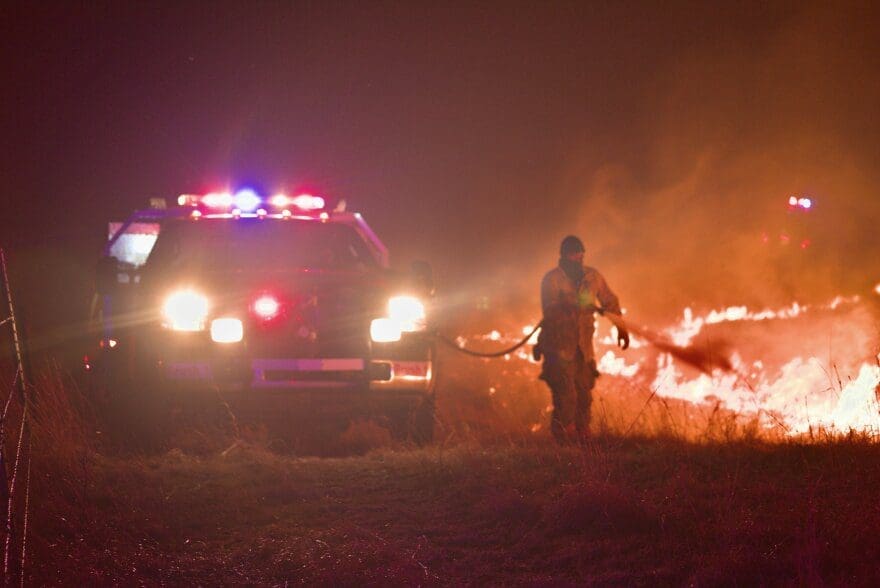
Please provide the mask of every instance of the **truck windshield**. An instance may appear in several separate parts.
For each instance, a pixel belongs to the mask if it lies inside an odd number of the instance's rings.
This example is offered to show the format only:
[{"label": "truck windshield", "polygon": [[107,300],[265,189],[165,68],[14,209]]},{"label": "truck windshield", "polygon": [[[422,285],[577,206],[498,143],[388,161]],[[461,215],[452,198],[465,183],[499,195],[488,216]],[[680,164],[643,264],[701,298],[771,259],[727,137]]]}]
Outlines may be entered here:
[{"label": "truck windshield", "polygon": [[221,219],[205,219],[197,221],[174,222],[164,227],[147,262],[147,268],[166,270],[174,268],[216,271],[279,271],[305,269],[349,271],[360,270],[375,266],[376,262],[356,231],[348,225],[299,220]]}]

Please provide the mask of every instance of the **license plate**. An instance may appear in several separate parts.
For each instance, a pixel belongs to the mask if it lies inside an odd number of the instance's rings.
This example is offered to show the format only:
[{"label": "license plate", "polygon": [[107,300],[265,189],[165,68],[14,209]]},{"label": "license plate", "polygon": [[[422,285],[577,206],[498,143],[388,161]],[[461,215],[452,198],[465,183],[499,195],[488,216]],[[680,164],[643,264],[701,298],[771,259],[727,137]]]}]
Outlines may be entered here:
[{"label": "license plate", "polygon": [[426,362],[393,362],[392,366],[394,377],[426,378],[428,374],[428,367]]},{"label": "license plate", "polygon": [[169,379],[182,380],[200,380],[209,379],[209,370],[207,365],[203,363],[173,363],[166,365],[166,375]]}]

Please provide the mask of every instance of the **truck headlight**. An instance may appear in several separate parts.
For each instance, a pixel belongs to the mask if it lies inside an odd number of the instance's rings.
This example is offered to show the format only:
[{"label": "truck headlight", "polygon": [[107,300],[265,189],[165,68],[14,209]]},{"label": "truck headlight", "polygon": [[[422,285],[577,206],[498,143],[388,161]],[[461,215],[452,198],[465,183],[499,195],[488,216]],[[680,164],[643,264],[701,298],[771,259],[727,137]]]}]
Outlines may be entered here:
[{"label": "truck headlight", "polygon": [[378,318],[371,321],[370,332],[371,338],[374,342],[381,343],[389,343],[401,340],[401,332],[400,325],[392,319],[388,318]]},{"label": "truck headlight", "polygon": [[173,293],[166,298],[162,308],[163,326],[176,331],[199,331],[204,330],[209,308],[208,299],[203,295],[192,290],[180,290]]},{"label": "truck headlight", "polygon": [[243,339],[243,326],[242,321],[236,318],[226,317],[212,320],[210,330],[212,341],[219,343],[237,343]]},{"label": "truck headlight", "polygon": [[424,330],[426,326],[426,314],[424,304],[417,298],[413,296],[396,296],[389,299],[388,306],[388,317],[399,324],[401,332],[412,332]]}]

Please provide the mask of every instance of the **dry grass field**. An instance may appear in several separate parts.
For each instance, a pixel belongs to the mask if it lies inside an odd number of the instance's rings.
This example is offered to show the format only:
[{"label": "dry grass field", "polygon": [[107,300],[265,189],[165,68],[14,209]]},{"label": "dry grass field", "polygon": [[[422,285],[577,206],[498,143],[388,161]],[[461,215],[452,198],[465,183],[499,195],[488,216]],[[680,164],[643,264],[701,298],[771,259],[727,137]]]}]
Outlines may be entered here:
[{"label": "dry grass field", "polygon": [[560,585],[874,584],[878,583],[880,455],[873,440],[860,435],[792,440],[715,405],[697,406],[660,399],[623,379],[602,377],[595,404],[594,439],[583,446],[558,447],[546,431],[548,394],[539,384],[517,372],[491,372],[476,365],[449,372],[440,392],[436,443],[424,449],[394,438],[379,420],[358,420],[339,435],[330,457],[304,456],[276,443],[263,428],[183,421],[147,446],[122,442],[109,429],[99,406],[56,370],[47,369],[34,388],[32,481],[24,577],[26,584],[151,585],[481,585],[485,584]]}]

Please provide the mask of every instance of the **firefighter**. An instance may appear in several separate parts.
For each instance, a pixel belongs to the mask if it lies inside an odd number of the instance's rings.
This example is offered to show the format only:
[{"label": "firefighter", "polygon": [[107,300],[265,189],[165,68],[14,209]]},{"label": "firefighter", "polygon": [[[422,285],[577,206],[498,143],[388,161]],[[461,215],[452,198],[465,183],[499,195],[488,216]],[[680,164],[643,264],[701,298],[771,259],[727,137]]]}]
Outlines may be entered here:
[{"label": "firefighter", "polygon": [[[536,361],[544,358],[540,377],[551,389],[553,405],[551,430],[557,442],[564,443],[588,439],[592,390],[598,376],[592,341],[594,333],[594,315],[597,311],[620,314],[619,301],[598,270],[583,265],[584,245],[578,237],[569,234],[561,243],[559,265],[544,275],[541,285],[541,299],[543,315],[543,324],[534,353]],[[625,350],[629,345],[629,335],[625,330],[617,328],[618,345]]]}]

